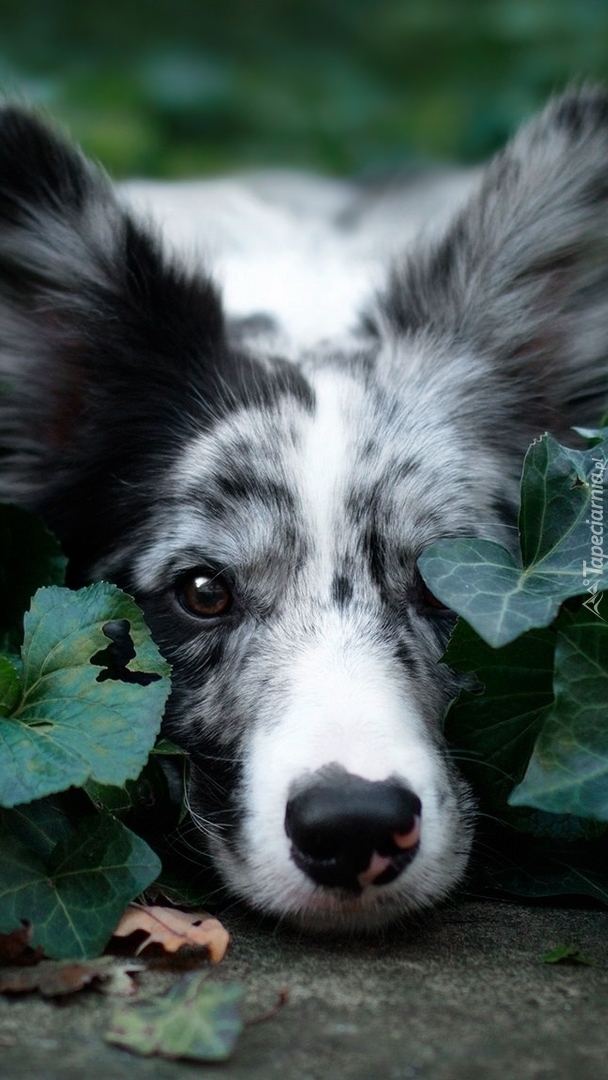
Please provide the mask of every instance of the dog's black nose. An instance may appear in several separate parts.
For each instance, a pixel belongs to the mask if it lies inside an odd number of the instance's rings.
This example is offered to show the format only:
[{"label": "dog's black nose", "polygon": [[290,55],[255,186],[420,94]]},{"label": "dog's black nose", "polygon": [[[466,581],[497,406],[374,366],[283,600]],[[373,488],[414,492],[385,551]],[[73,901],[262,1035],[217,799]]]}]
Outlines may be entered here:
[{"label": "dog's black nose", "polygon": [[419,846],[421,805],[419,798],[395,777],[382,781],[368,781],[333,765],[320,770],[305,787],[296,790],[286,805],[285,830],[292,843],[291,855],[296,865],[318,884],[345,888],[357,893],[367,885],[383,885],[393,880],[413,858]]}]

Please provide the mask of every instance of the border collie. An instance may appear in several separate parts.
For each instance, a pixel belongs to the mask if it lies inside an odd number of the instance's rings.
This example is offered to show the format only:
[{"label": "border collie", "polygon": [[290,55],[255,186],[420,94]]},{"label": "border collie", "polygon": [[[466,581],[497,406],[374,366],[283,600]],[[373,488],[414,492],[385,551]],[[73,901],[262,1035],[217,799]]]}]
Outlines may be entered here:
[{"label": "border collie", "polygon": [[608,385],[608,97],[588,86],[556,98],[483,171],[424,176],[405,184],[365,185],[277,172],[199,183],[111,185],[103,173],[29,110],[7,104],[0,112],[0,432],[3,497],[41,513],[65,545],[74,584],[109,578],[135,596],[175,674],[163,731],[191,754],[189,804],[194,822],[229,888],[259,909],[317,929],[368,929],[434,904],[463,879],[471,844],[473,803],[442,742],[441,719],[459,684],[440,661],[454,618],[427,591],[416,569],[418,555],[437,538],[470,535],[513,542],[522,456],[531,439],[547,428],[563,436],[573,424],[597,421]]}]

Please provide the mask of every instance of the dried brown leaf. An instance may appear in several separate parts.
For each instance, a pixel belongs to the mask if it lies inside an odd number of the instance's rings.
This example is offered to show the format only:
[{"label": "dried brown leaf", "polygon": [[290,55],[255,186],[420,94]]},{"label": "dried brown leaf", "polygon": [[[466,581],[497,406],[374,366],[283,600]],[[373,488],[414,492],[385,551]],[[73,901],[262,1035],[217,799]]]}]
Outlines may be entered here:
[{"label": "dried brown leaf", "polygon": [[137,988],[130,973],[143,969],[143,965],[132,962],[120,963],[111,957],[102,957],[91,961],[43,961],[34,967],[11,967],[0,971],[0,993],[24,993],[37,991],[44,996],[53,997],[76,993],[92,985],[103,992],[113,994],[134,994]]},{"label": "dried brown leaf", "polygon": [[0,933],[0,964],[37,964],[42,957],[43,953],[42,948],[32,949],[30,945],[32,930],[28,923],[8,933]]},{"label": "dried brown leaf", "polygon": [[225,954],[229,941],[229,934],[219,921],[203,912],[186,912],[176,909],[158,906],[145,906],[129,905],[114,932],[114,936],[124,938],[138,932],[144,932],[146,937],[136,950],[136,956],[152,944],[159,944],[165,952],[174,953],[183,948],[196,949],[204,949],[212,963],[218,963]]}]

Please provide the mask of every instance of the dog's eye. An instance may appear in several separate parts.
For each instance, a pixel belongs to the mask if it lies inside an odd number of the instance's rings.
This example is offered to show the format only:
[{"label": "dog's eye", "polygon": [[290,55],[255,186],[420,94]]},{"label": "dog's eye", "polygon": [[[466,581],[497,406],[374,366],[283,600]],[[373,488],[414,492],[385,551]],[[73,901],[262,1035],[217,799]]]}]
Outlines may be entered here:
[{"label": "dog's eye", "polygon": [[218,575],[209,575],[202,572],[197,572],[182,580],[178,592],[181,603],[189,613],[201,618],[212,618],[225,614],[230,608],[232,601],[232,594],[224,579]]}]

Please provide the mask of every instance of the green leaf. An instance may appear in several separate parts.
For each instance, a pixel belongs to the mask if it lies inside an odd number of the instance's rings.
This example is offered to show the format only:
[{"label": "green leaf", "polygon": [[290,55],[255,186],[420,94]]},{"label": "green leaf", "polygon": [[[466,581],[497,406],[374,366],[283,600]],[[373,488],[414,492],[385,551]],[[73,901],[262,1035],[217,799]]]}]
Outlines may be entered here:
[{"label": "green leaf", "polygon": [[148,761],[136,780],[127,780],[122,787],[100,784],[93,780],[87,781],[83,788],[96,809],[106,809],[119,816],[131,811],[140,811],[147,814],[153,811],[163,816],[166,822],[174,809],[171,805],[171,799],[166,777],[159,763],[159,755],[152,751]]},{"label": "green leaf", "polygon": [[102,582],[77,592],[54,587],[39,590],[25,619],[25,634],[22,652],[22,688],[20,698],[9,717],[0,718],[0,805],[12,806],[94,780],[102,784],[123,785],[126,780],[137,777],[155,740],[169,688],[168,669],[152,640],[136,602],[113,586]]},{"label": "green leaf", "polygon": [[601,419],[599,427],[589,428],[576,426],[572,429],[594,445],[604,442],[608,442],[608,428],[607,424],[608,418],[608,413]]},{"label": "green leaf", "polygon": [[[48,957],[59,959],[97,956],[106,945],[126,905],[153,881],[160,871],[160,862],[152,850],[138,837],[108,814],[87,819],[53,846],[49,854],[42,855],[24,842],[18,834],[28,816],[25,808],[20,811],[2,811],[0,818],[0,847],[2,851],[2,875],[0,883],[0,930],[9,932],[26,920],[32,925],[32,946],[41,946]],[[38,808],[39,817],[45,811]]]},{"label": "green leaf", "polygon": [[187,757],[187,752],[167,738],[160,738],[156,743],[151,752],[154,755],[165,756]]},{"label": "green leaf", "polygon": [[585,957],[576,946],[561,944],[550,950],[541,956],[541,962],[546,963],[555,963],[566,962],[590,966],[593,966],[593,961]]},{"label": "green leaf", "polygon": [[[551,436],[545,435],[530,447],[524,463],[520,514],[521,558],[516,558],[499,544],[480,539],[448,539],[437,542],[421,555],[418,562],[421,574],[434,595],[464,618],[491,646],[500,647],[512,641],[529,629],[548,626],[558,613],[561,603],[569,597],[587,592],[592,574],[592,497],[597,501],[604,493],[590,478],[599,477],[608,480],[605,443],[582,452],[560,446]],[[600,568],[594,588],[604,588]]]},{"label": "green leaf", "polygon": [[120,816],[133,808],[134,804],[133,793],[129,786],[122,787],[111,785],[100,784],[94,780],[89,780],[83,785],[83,789],[89,797],[94,807],[99,810],[106,810],[116,815]]},{"label": "green leaf", "polygon": [[[518,522],[523,566],[530,567],[547,559],[551,568],[553,555],[568,539],[586,514],[590,498],[588,477],[595,469],[596,451],[576,451],[560,445],[548,434],[531,444],[525,457],[522,475],[520,509]],[[585,544],[583,555],[588,553],[588,529],[584,529]],[[577,570],[580,577],[580,564]]]},{"label": "green leaf", "polygon": [[[504,819],[521,832],[525,832],[536,839],[562,846],[577,844],[597,840],[608,832],[608,823],[571,814],[563,814],[547,812],[530,807],[503,807],[501,813]],[[608,886],[608,877],[605,882]]]},{"label": "green leaf", "polygon": [[498,890],[525,897],[538,898],[550,896],[587,896],[608,906],[608,878],[606,872],[607,849],[605,837],[594,841],[579,840],[575,843],[560,844],[553,840],[540,841],[523,833],[509,830],[509,835],[490,836],[491,856],[483,867],[483,876],[476,881],[476,889],[490,888],[494,892]]},{"label": "green leaf", "polygon": [[184,1058],[199,1061],[221,1061],[230,1057],[242,1028],[238,1007],[243,994],[242,988],[235,985],[208,982],[206,973],[194,972],[183,977],[165,994],[153,1000],[135,1004],[117,1011],[105,1036],[107,1040],[133,1052],[148,1056],[154,1054],[173,1059]]},{"label": "green leaf", "polygon": [[216,907],[220,898],[228,903],[229,899],[227,890],[222,891],[222,887],[204,868],[193,873],[191,863],[182,851],[182,858],[176,857],[175,845],[170,850],[162,852],[163,869],[151,889],[146,890],[146,898],[149,903],[166,904],[177,907],[208,910]]},{"label": "green leaf", "polygon": [[12,837],[26,846],[43,860],[47,860],[58,843],[69,838],[73,830],[72,820],[80,820],[81,815],[70,801],[71,792],[31,802],[11,810],[0,811],[1,821],[9,824]]},{"label": "green leaf", "polygon": [[[562,599],[562,588],[556,589],[541,577],[532,579],[511,554],[499,545],[487,540],[465,538],[439,541],[421,555],[417,563],[424,580],[437,598],[464,618],[492,646],[499,647],[509,643],[530,628],[548,626],[557,613]],[[579,590],[583,591],[579,567]]]},{"label": "green leaf", "polygon": [[555,703],[546,715],[523,780],[512,793],[510,801],[513,806],[531,806],[554,813],[567,813],[608,821],[608,726],[606,719],[608,696],[608,624],[583,613],[578,623],[573,618],[559,634],[555,654]]},{"label": "green leaf", "polygon": [[2,603],[0,610],[0,650],[6,652],[18,651],[23,635],[23,615],[29,605],[31,597],[37,588],[46,585],[61,585],[64,579],[66,562],[58,542],[39,518],[16,506],[3,504],[0,508],[0,592]]},{"label": "green leaf", "polygon": [[0,655],[0,717],[9,715],[16,707],[20,698],[21,688],[21,681],[13,663],[8,657]]},{"label": "green leaf", "polygon": [[548,630],[533,630],[498,651],[488,645],[464,621],[458,620],[443,659],[451,668],[461,672],[474,673],[479,683],[475,690],[463,689],[449,710],[445,722],[445,733],[456,760],[473,785],[476,795],[486,812],[508,812],[507,800],[515,782],[520,779],[542,725],[543,718],[553,699],[552,681],[555,634]]}]

